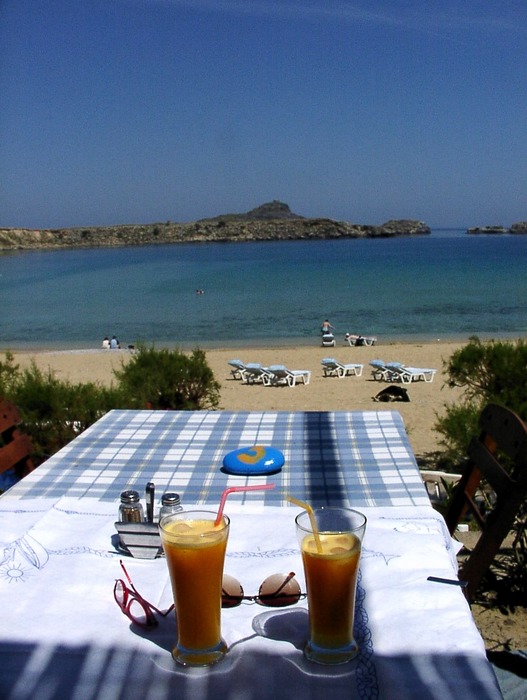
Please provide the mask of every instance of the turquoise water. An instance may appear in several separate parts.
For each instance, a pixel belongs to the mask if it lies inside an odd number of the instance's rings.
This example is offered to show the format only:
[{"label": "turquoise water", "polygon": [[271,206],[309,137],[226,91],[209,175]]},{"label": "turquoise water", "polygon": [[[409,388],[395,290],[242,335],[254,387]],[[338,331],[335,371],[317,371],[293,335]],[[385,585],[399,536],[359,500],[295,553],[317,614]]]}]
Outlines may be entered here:
[{"label": "turquoise water", "polygon": [[377,335],[380,341],[480,337],[527,335],[527,236],[469,236],[459,231],[436,230],[431,236],[395,239],[177,245],[106,249],[21,252],[0,255],[0,289],[3,310],[0,322],[0,344],[1,348],[46,347],[99,347],[103,336],[116,334],[124,344],[141,342],[185,346],[222,346],[267,343],[313,343],[323,319],[328,317],[339,335],[346,332]]}]

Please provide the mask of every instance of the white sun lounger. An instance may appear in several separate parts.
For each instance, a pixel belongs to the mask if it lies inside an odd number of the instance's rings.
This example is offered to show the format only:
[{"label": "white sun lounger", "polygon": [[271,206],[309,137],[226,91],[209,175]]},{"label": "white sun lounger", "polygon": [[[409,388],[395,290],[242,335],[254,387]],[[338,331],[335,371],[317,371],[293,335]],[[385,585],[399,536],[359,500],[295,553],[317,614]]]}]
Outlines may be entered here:
[{"label": "white sun lounger", "polygon": [[387,363],[383,360],[375,359],[369,362],[369,363],[372,368],[372,378],[377,381],[383,381],[390,382],[400,380],[395,375],[398,369],[402,367],[402,363],[394,362]]},{"label": "white sun lounger", "polygon": [[227,362],[231,368],[231,372],[232,378],[236,380],[243,379],[243,373],[245,369],[245,363],[238,359],[232,359]]},{"label": "white sun lounger", "polygon": [[323,335],[321,340],[321,344],[323,347],[327,347],[336,346],[336,341],[334,335],[330,333],[328,333]]},{"label": "white sun lounger", "polygon": [[395,374],[400,376],[400,380],[404,383],[410,383],[418,381],[424,381],[428,383],[432,382],[437,371],[436,369],[426,368],[420,368],[404,366],[396,369]]},{"label": "white sun lounger", "polygon": [[369,363],[372,368],[372,378],[379,381],[410,383],[418,381],[432,382],[437,371],[436,369],[424,368],[408,367],[398,362],[391,362],[387,363],[381,360],[373,360]]},{"label": "white sun lounger", "polygon": [[362,376],[363,364],[353,363],[344,364],[333,358],[324,358],[320,361],[323,367],[324,376],[336,376],[340,378],[347,376]]},{"label": "white sun lounger", "polygon": [[244,371],[243,369],[242,379],[244,383],[249,384],[261,383],[267,387],[270,383],[271,375],[269,369],[264,367],[258,363],[246,363]]},{"label": "white sun lounger", "polygon": [[372,346],[376,344],[377,338],[372,336],[364,336],[360,335],[346,334],[345,337],[345,341],[347,341],[350,346],[362,346],[360,345],[368,346]]},{"label": "white sun lounger", "polygon": [[290,370],[283,365],[272,365],[268,367],[268,371],[270,374],[270,384],[275,386],[282,385],[286,385],[293,388],[300,380],[304,384],[310,384],[311,370]]}]

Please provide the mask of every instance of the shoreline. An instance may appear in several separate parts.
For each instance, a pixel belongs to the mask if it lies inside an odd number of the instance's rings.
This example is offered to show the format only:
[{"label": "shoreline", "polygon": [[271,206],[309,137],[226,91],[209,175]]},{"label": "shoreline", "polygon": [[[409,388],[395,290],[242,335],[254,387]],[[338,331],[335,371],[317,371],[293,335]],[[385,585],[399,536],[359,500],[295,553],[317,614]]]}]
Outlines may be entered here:
[{"label": "shoreline", "polygon": [[[142,344],[148,347],[179,349],[185,352],[200,349],[206,351],[231,350],[249,348],[256,350],[264,348],[321,348],[319,336],[305,336],[303,337],[283,337],[245,338],[233,340],[183,341],[179,342],[176,340],[159,342],[145,341],[131,342],[123,341],[121,351],[126,353],[128,344],[137,347]],[[470,334],[452,334],[439,338],[435,335],[419,335],[385,336],[379,337],[373,348],[381,348],[399,345],[467,344],[470,338],[475,336],[484,341],[496,340],[513,341],[527,338],[518,332],[482,333],[474,332]],[[110,352],[101,347],[100,342],[95,346],[88,341],[69,342],[47,341],[30,341],[26,342],[16,341],[9,343],[0,340],[0,355],[7,352],[20,353],[40,353],[70,352],[83,353]],[[324,349],[330,354],[340,348],[350,347],[344,339],[344,333],[339,333],[335,335],[337,346]],[[364,332],[364,337],[377,336],[374,332]]]}]

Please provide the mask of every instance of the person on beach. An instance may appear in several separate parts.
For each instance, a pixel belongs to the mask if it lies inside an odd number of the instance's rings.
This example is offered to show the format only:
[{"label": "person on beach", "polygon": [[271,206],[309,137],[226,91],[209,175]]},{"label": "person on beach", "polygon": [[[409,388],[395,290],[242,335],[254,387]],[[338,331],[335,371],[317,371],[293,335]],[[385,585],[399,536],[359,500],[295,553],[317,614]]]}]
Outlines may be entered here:
[{"label": "person on beach", "polygon": [[102,348],[105,349],[110,349],[110,342],[108,336],[105,336],[102,342]]},{"label": "person on beach", "polygon": [[332,334],[332,330],[334,330],[334,327],[330,324],[329,320],[326,319],[322,324],[321,329],[321,334],[323,335]]},{"label": "person on beach", "polygon": [[114,334],[110,342],[110,348],[113,349],[120,349],[120,345],[119,341]]}]

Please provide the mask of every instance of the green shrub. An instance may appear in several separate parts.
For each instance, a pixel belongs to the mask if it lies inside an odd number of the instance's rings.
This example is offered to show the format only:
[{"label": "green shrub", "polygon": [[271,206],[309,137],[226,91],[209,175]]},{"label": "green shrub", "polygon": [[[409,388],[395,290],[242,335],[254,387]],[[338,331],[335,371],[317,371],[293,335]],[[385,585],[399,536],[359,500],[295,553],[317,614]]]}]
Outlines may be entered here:
[{"label": "green shrub", "polygon": [[52,371],[41,371],[33,361],[29,367],[22,370],[15,362],[12,353],[6,353],[5,360],[0,360],[0,396],[14,403],[21,415],[21,429],[31,437],[34,449],[33,459],[37,465],[60,449],[111,409],[143,408],[192,410],[206,408],[217,408],[219,403],[219,385],[206,361],[204,352],[196,349],[189,357],[178,351],[160,350],[140,347],[126,366],[114,372],[118,381],[109,388],[96,383],[82,383],[76,384],[57,378]]},{"label": "green shrub", "polygon": [[119,406],[120,392],[116,389],[104,387],[94,383],[82,384],[75,384],[56,378],[53,372],[39,370],[33,361],[29,367],[22,370],[13,361],[13,356],[8,353],[5,362],[0,362],[0,395],[13,402],[19,411],[21,418],[21,429],[31,436],[34,449],[34,461],[38,464],[61,448],[108,411]]},{"label": "green shrub", "polygon": [[474,435],[478,435],[480,431],[478,423],[482,408],[479,404],[467,403],[447,405],[445,413],[435,424],[435,428],[443,437],[438,441],[443,449],[437,457],[444,471],[458,471],[457,465],[465,459],[470,441]]},{"label": "green shrub", "polygon": [[451,387],[460,387],[464,390],[461,402],[455,405],[447,405],[445,414],[435,423],[435,428],[442,436],[441,443],[445,451],[444,457],[451,462],[461,461],[466,454],[470,438],[479,433],[478,419],[484,407],[489,403],[497,403],[514,411],[525,420],[527,416],[527,344],[524,340],[512,341],[481,341],[476,337],[472,337],[464,347],[456,351],[444,364],[448,377],[447,384]]},{"label": "green shrub", "polygon": [[21,417],[21,429],[30,436],[34,450],[32,457],[36,467],[56,452],[109,411],[115,408],[201,409],[218,407],[220,387],[206,361],[204,352],[196,349],[189,357],[178,351],[158,350],[151,348],[140,347],[129,363],[120,370],[116,371],[117,383],[109,388],[95,383],[76,384],[57,378],[52,371],[41,371],[34,362],[23,370],[15,363],[13,353],[7,352],[4,360],[0,359],[0,396],[15,404]]},{"label": "green shrub", "polygon": [[[446,412],[436,423],[435,428],[442,436],[441,443],[444,449],[440,459],[451,466],[453,470],[466,459],[468,444],[471,438],[479,433],[478,419],[484,407],[490,403],[495,403],[506,407],[518,414],[523,420],[527,420],[527,344],[524,340],[512,341],[481,341],[476,337],[472,337],[466,346],[455,352],[445,364],[449,387],[460,387],[464,390],[460,405],[446,405]],[[512,546],[509,554],[497,558],[482,585],[494,588],[494,600],[501,605],[507,605],[502,601],[514,602],[525,598],[527,579],[525,566],[527,562],[527,504],[524,504],[517,516],[512,531]]]},{"label": "green shrub", "polygon": [[148,348],[140,345],[130,361],[119,370],[114,371],[126,406],[130,408],[141,408],[150,407],[156,409],[193,410],[217,408],[219,404],[219,385],[206,361],[205,353],[197,348],[189,357],[178,350]]},{"label": "green shrub", "polygon": [[482,342],[476,337],[471,337],[467,345],[455,352],[445,366],[449,376],[448,385],[464,388],[467,401],[475,401],[478,405],[494,402],[506,406],[517,413],[525,419],[527,414],[527,342],[523,340],[513,341],[493,341]]}]

